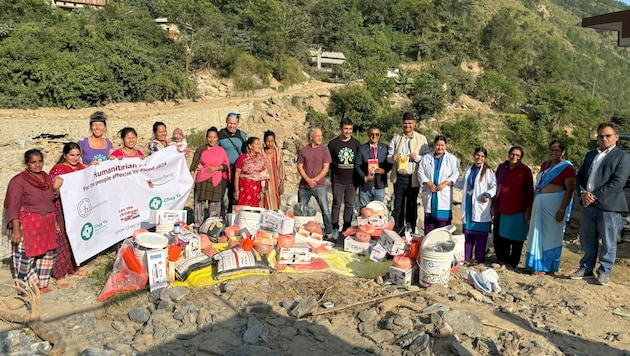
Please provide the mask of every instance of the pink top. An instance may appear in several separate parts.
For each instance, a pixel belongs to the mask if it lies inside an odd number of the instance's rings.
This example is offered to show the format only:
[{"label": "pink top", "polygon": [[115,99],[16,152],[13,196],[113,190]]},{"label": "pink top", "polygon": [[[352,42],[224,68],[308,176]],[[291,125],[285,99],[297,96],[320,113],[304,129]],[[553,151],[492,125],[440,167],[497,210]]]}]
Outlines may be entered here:
[{"label": "pink top", "polygon": [[136,150],[136,155],[134,156],[127,155],[122,149],[117,149],[111,153],[111,156],[113,156],[117,158],[129,158],[136,157],[143,158],[144,156],[143,152],[140,150]]},{"label": "pink top", "polygon": [[[228,180],[229,180],[230,174],[229,169],[230,165],[228,157],[225,151],[221,146],[216,145],[202,151],[198,162],[203,168],[197,172],[195,182],[198,183],[206,180],[211,179],[214,186],[216,186],[220,183],[222,178]],[[227,170],[223,171],[217,171],[210,173],[208,173],[206,168],[213,166],[218,166],[224,163],[227,167]],[[191,166],[192,170],[197,168]]]}]

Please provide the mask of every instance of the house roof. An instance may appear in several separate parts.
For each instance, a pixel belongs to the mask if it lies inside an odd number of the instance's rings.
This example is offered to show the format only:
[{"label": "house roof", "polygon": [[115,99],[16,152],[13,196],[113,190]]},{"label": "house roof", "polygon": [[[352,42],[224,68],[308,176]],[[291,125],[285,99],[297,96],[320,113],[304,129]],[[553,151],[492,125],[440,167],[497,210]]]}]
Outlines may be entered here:
[{"label": "house roof", "polygon": [[618,46],[622,47],[626,47],[630,46],[630,9],[622,11],[598,15],[582,19],[582,27],[604,30],[618,31]]},{"label": "house roof", "polygon": [[[321,59],[326,58],[333,59],[344,60],[346,59],[345,55],[341,52],[336,52],[322,51],[321,54]],[[317,55],[317,50],[313,49],[309,50],[311,56],[316,57]]]}]

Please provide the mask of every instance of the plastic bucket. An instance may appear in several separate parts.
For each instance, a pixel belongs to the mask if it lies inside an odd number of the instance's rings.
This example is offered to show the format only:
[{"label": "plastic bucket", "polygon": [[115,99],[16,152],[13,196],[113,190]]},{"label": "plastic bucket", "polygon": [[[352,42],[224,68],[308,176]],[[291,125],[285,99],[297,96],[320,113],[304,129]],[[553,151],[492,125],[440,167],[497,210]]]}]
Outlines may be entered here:
[{"label": "plastic bucket", "polygon": [[455,229],[450,226],[443,228],[435,229],[425,236],[422,242],[418,260],[419,268],[419,283],[421,286],[428,287],[434,284],[439,284],[448,286],[453,259],[453,251],[443,252],[438,252],[431,249],[440,242],[452,239],[452,233]]},{"label": "plastic bucket", "polygon": [[252,233],[256,230],[260,222],[261,212],[265,210],[261,208],[254,208],[246,207],[248,208],[243,208],[239,210],[238,217],[238,226],[241,230],[244,228],[248,229],[249,232]]}]

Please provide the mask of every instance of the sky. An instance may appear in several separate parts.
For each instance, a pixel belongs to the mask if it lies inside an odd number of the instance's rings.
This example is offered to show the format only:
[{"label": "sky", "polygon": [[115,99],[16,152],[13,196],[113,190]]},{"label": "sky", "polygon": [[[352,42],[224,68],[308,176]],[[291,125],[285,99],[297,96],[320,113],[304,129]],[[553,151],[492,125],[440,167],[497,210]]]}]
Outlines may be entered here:
[{"label": "sky", "polygon": [[630,0],[622,0],[620,1],[626,4],[630,5]]}]

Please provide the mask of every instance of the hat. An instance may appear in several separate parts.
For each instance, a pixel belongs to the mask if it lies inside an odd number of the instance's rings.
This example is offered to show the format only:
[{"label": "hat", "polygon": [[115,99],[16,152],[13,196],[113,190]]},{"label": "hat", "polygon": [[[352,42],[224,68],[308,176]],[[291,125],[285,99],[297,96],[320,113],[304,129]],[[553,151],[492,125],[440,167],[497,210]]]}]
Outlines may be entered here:
[{"label": "hat", "polygon": [[404,121],[408,120],[412,120],[416,121],[417,119],[414,114],[410,112],[405,112],[402,119]]},{"label": "hat", "polygon": [[184,137],[184,136],[183,132],[181,128],[176,128],[173,130],[172,137],[175,138],[179,138],[183,139]]}]

